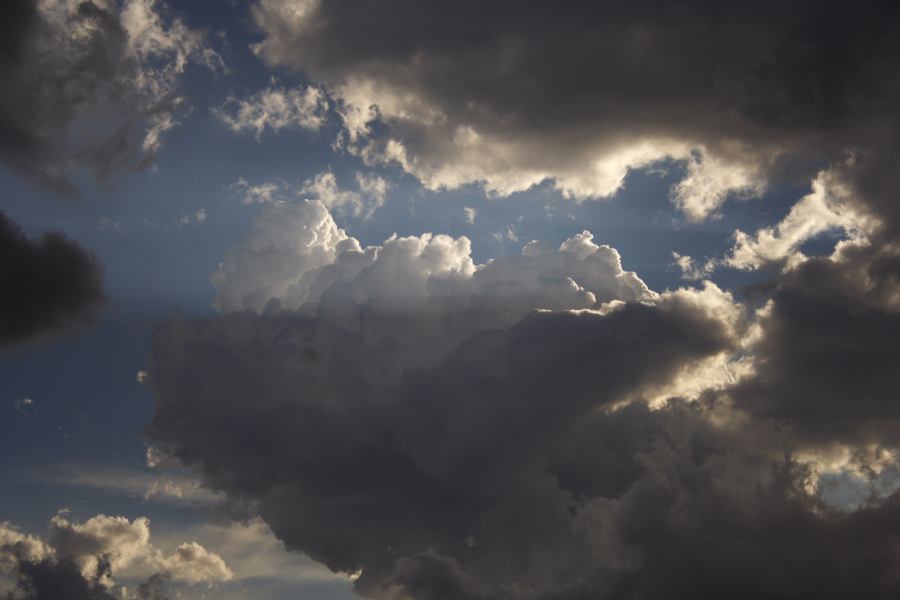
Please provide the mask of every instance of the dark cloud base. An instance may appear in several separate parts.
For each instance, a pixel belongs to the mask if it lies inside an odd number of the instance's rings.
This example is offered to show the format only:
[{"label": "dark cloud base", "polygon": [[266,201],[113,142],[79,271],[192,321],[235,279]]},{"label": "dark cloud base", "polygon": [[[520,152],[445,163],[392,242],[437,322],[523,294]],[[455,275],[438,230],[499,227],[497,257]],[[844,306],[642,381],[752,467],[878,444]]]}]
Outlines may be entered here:
[{"label": "dark cloud base", "polygon": [[46,233],[39,239],[30,241],[16,225],[0,212],[0,280],[4,289],[0,294],[0,347],[27,341],[90,322],[104,301],[102,270],[94,257],[59,233]]},{"label": "dark cloud base", "polygon": [[244,312],[209,321],[171,321],[156,333],[150,381],[159,405],[147,433],[154,443],[200,471],[209,485],[255,508],[290,549],[302,551],[337,571],[362,572],[355,589],[365,597],[428,600],[536,599],[891,598],[900,592],[898,537],[891,526],[900,516],[896,498],[848,514],[828,506],[803,487],[811,473],[793,455],[797,437],[787,421],[753,417],[716,394],[694,403],[672,399],[663,409],[651,410],[640,402],[614,409],[615,402],[669,379],[687,364],[730,347],[733,343],[718,321],[678,302],[652,307],[632,303],[608,315],[535,312],[507,330],[477,334],[432,368],[407,373],[401,381],[378,390],[364,374],[389,358],[367,354],[361,337],[321,337],[328,324],[287,311],[266,315]]},{"label": "dark cloud base", "polygon": [[94,578],[90,579],[84,577],[74,561],[67,559],[62,560],[44,559],[39,561],[22,561],[18,563],[18,573],[17,590],[4,595],[4,600],[116,600],[116,597]]}]

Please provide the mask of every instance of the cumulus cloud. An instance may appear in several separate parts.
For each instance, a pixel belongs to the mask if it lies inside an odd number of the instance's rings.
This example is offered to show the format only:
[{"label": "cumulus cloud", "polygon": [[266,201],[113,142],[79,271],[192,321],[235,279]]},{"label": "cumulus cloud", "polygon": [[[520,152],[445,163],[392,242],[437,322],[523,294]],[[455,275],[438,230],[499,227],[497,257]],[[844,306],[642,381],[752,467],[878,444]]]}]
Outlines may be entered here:
[{"label": "cumulus cloud", "polygon": [[39,239],[29,239],[5,214],[0,213],[0,277],[4,290],[0,296],[0,347],[31,340],[88,323],[92,320],[104,300],[101,270],[95,258],[75,243],[56,232],[45,233]]},{"label": "cumulus cloud", "polygon": [[[688,279],[708,279],[722,266],[753,271],[775,264],[769,280],[734,295],[707,280],[693,288],[655,292],[587,231],[554,245],[529,241],[519,254],[475,264],[468,239],[424,232],[366,247],[335,224],[328,209],[352,203],[325,200],[266,202],[252,231],[229,250],[213,278],[220,317],[204,320],[171,319],[156,332],[146,382],[158,403],[147,433],[153,442],[231,500],[251,506],[285,545],[355,579],[355,591],[372,599],[731,598],[894,598],[900,591],[897,534],[900,440],[896,407],[900,289],[895,79],[898,11],[888,2],[853,11],[829,2],[731,8],[704,2],[619,7],[574,5],[564,12],[541,3],[413,3],[400,0],[388,11],[335,1],[259,0],[252,11],[264,37],[254,49],[269,64],[301,70],[328,93],[343,124],[339,145],[371,164],[395,163],[433,189],[480,181],[489,192],[509,194],[548,179],[565,195],[582,198],[615,194],[630,170],[674,158],[685,172],[670,197],[690,220],[716,215],[727,198],[759,195],[776,181],[810,180],[811,188],[778,223],[736,236],[726,255],[701,262],[679,254],[674,259]],[[832,233],[838,242],[825,256],[806,256],[807,242]]]},{"label": "cumulus cloud", "polygon": [[394,162],[433,189],[479,182],[490,192],[506,195],[549,179],[564,194],[575,198],[604,197],[616,193],[630,169],[643,168],[667,157],[683,163],[686,177],[672,189],[672,199],[691,220],[715,214],[726,198],[760,195],[770,179],[782,176],[784,160],[798,155],[811,162],[835,160],[846,148],[869,147],[873,131],[895,122],[893,75],[897,68],[896,5],[884,1],[853,11],[838,3],[806,2],[724,8],[703,0],[635,6],[579,4],[562,11],[545,2],[437,3],[395,2],[390,11],[337,0],[259,0],[251,11],[264,36],[253,48],[269,65],[300,70],[328,90],[343,121],[342,145],[371,163]]},{"label": "cumulus cloud", "polygon": [[139,169],[151,164],[161,145],[161,135],[177,125],[186,99],[180,94],[180,80],[191,62],[217,70],[222,67],[221,58],[205,44],[200,32],[189,29],[179,18],[164,18],[157,0],[127,0],[121,3],[104,0],[17,0],[3,3],[4,45],[0,60],[0,75],[5,91],[0,101],[0,158],[21,173],[62,193],[74,190],[69,174],[83,168],[104,182],[119,171]]},{"label": "cumulus cloud", "polygon": [[735,398],[755,414],[798,423],[798,434],[820,444],[831,442],[865,446],[872,443],[890,448],[900,445],[896,394],[900,381],[893,366],[900,358],[896,337],[900,332],[900,249],[895,245],[874,246],[848,243],[842,246],[834,256],[811,258],[778,280],[760,324],[761,334],[752,351],[764,365],[757,377],[749,379],[734,391]]},{"label": "cumulus cloud", "polygon": [[[123,517],[95,516],[81,523],[70,521],[62,512],[51,519],[47,541],[24,533],[8,523],[0,524],[0,566],[4,574],[13,574],[16,578],[14,590],[8,593],[10,600],[48,600],[55,598],[110,600],[165,598],[164,589],[167,582],[212,583],[229,580],[233,575],[221,558],[194,542],[179,544],[171,554],[165,554],[150,542],[149,520],[143,517],[130,521]],[[137,596],[130,595],[127,587],[117,583],[113,576],[122,580],[138,580]]]},{"label": "cumulus cloud", "polygon": [[388,188],[387,181],[378,175],[357,172],[355,178],[359,191],[341,189],[334,174],[328,170],[305,182],[299,192],[306,197],[318,200],[330,210],[350,214],[357,217],[370,218],[375,211],[383,205]]},{"label": "cumulus cloud", "polygon": [[[556,246],[530,241],[520,254],[475,264],[467,239],[431,234],[392,238],[367,248],[336,225],[320,201],[268,203],[248,236],[230,249],[215,276],[219,319],[168,321],[156,332],[147,381],[158,407],[147,434],[169,455],[196,469],[206,484],[233,500],[250,504],[287,546],[355,579],[355,591],[369,598],[541,598],[894,597],[900,590],[895,536],[883,534],[897,517],[898,432],[895,403],[900,276],[892,208],[865,184],[878,165],[853,161],[827,168],[782,222],[753,236],[751,269],[773,262],[789,265],[770,282],[748,290],[745,306],[713,283],[657,294],[622,266],[620,255],[585,231]],[[845,237],[828,256],[796,258],[804,241],[833,228]],[[681,265],[701,278],[712,271],[685,259]]]},{"label": "cumulus cloud", "polygon": [[229,251],[212,278],[219,291],[215,305],[225,313],[248,308],[260,311],[274,298],[284,308],[315,310],[324,296],[334,289],[335,302],[348,295],[354,302],[389,305],[397,301],[408,307],[445,301],[451,306],[457,303],[508,313],[513,320],[534,309],[595,308],[612,300],[651,299],[655,294],[632,272],[624,271],[617,250],[595,244],[589,231],[566,240],[558,249],[536,241],[526,244],[520,256],[498,258],[484,265],[476,265],[471,257],[471,245],[469,239],[430,234],[391,238],[382,245],[364,248],[335,223],[323,202],[315,200],[268,205],[257,219],[254,229]]},{"label": "cumulus cloud", "polygon": [[277,85],[273,79],[272,85],[243,99],[230,96],[225,103],[214,109],[214,113],[234,132],[253,131],[258,141],[266,129],[276,133],[286,129],[296,128],[317,131],[324,123],[327,115],[328,103],[325,94],[314,86],[300,86],[288,89]]},{"label": "cumulus cloud", "polygon": [[[682,511],[717,502],[726,520],[748,511],[762,526],[745,553],[721,563],[738,581],[747,560],[768,569],[778,565],[766,538],[803,516],[802,537],[780,557],[818,543],[836,517],[804,487],[807,471],[787,458],[792,439],[768,421],[757,422],[713,393],[724,388],[707,363],[742,350],[752,316],[715,285],[656,294],[622,267],[618,253],[584,232],[555,247],[531,241],[520,255],[474,265],[467,239],[428,234],[387,240],[380,246],[365,248],[337,227],[321,202],[270,204],[218,274],[220,318],[204,321],[172,320],[157,331],[147,382],[157,399],[157,413],[147,433],[164,451],[198,470],[206,483],[236,501],[249,501],[281,540],[334,570],[356,576],[356,591],[372,598],[438,597],[453,589],[463,598],[620,597],[627,592],[654,599],[672,593],[637,575],[648,569],[680,574],[677,547],[689,539],[692,523],[678,524]],[[700,563],[678,580],[683,590],[694,591],[692,576],[712,576],[714,559],[740,532],[728,529],[713,535],[711,548],[695,547]],[[649,545],[641,521],[644,517],[672,525]],[[764,580],[747,589],[766,596],[774,582]],[[818,580],[801,581],[803,593],[822,589]],[[672,393],[696,398],[693,403],[669,399]],[[885,557],[875,569],[894,568]],[[717,591],[729,588],[724,574]]]},{"label": "cumulus cloud", "polygon": [[819,235],[832,232],[846,239],[862,241],[878,228],[878,220],[868,211],[863,210],[855,200],[852,190],[842,181],[841,172],[845,166],[840,165],[832,169],[820,172],[812,182],[812,191],[792,206],[788,214],[774,226],[762,228],[752,236],[740,231],[735,231],[733,248],[720,264],[743,270],[753,270],[769,264],[786,263],[791,267],[806,259],[800,249],[801,245]]}]

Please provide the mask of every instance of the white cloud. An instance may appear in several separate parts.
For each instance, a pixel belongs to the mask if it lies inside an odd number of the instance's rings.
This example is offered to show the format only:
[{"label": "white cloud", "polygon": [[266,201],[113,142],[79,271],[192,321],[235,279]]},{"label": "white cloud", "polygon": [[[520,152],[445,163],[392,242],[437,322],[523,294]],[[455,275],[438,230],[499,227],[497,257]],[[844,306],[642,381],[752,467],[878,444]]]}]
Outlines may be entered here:
[{"label": "white cloud", "polygon": [[[0,568],[6,571],[14,570],[19,562],[41,560],[47,558],[73,560],[87,580],[102,572],[100,582],[107,586],[113,585],[116,579],[139,579],[158,572],[168,573],[173,580],[189,583],[215,583],[229,580],[234,576],[221,557],[195,542],[180,543],[171,553],[165,553],[150,541],[150,521],[145,516],[131,520],[118,516],[97,515],[82,522],[70,521],[62,511],[50,520],[48,541],[24,534],[7,523],[0,524]],[[107,561],[110,568],[110,574],[98,569],[101,561]]]},{"label": "white cloud", "polygon": [[288,198],[287,184],[282,181],[267,181],[253,185],[241,176],[234,182],[227,189],[237,194],[243,204],[264,204],[273,202],[277,200],[284,200]]},{"label": "white cloud", "polygon": [[364,200],[362,210],[367,218],[378,208],[384,205],[385,199],[390,186],[385,179],[375,174],[366,174],[358,171],[355,176],[356,181],[361,194]]},{"label": "white cloud", "polygon": [[470,224],[474,224],[476,219],[477,213],[476,209],[472,207],[464,207],[464,211],[466,222]]},{"label": "white cloud", "polygon": [[226,253],[225,259],[212,278],[219,291],[215,304],[223,313],[249,308],[260,311],[274,298],[286,309],[317,305],[333,285],[356,300],[420,302],[436,293],[463,301],[510,303],[504,310],[517,306],[519,311],[542,307],[589,308],[612,299],[643,299],[654,295],[634,273],[622,270],[620,255],[612,248],[595,244],[589,231],[572,237],[555,250],[535,241],[525,245],[522,256],[500,258],[476,267],[471,257],[469,239],[427,234],[416,237],[392,237],[379,246],[364,248],[336,225],[324,204],[318,200],[298,203],[278,203],[266,206],[250,234]]},{"label": "white cloud", "polygon": [[802,244],[818,235],[830,232],[839,232],[843,237],[858,241],[864,240],[878,224],[870,216],[862,213],[852,201],[850,189],[843,184],[837,172],[825,169],[812,182],[812,191],[792,206],[787,216],[774,226],[762,228],[752,235],[737,230],[733,247],[721,263],[727,266],[743,270],[755,270],[766,264],[787,261],[789,267],[805,260],[799,249]]},{"label": "white cloud", "polygon": [[273,79],[272,85],[242,100],[230,95],[224,104],[214,109],[214,113],[234,132],[254,131],[258,141],[267,128],[275,133],[289,129],[302,129],[316,131],[324,124],[328,107],[327,98],[321,90],[312,86],[299,86],[289,89],[277,86]]},{"label": "white cloud", "polygon": [[766,191],[766,181],[758,165],[742,162],[729,162],[704,151],[698,150],[690,153],[687,159],[687,175],[670,190],[675,204],[692,221],[700,221],[715,215],[730,195],[744,198],[759,197]]},{"label": "white cloud", "polygon": [[343,230],[337,227],[324,205],[320,201],[291,203],[277,202],[264,207],[251,233],[226,252],[224,259],[211,279],[219,290],[213,305],[221,311],[226,312],[248,308],[260,310],[273,298],[303,302],[303,294],[294,291],[305,274],[317,268],[334,262],[339,244],[352,244]]},{"label": "white cloud", "polygon": [[[565,310],[598,308],[610,300],[647,301],[657,297],[635,273],[623,270],[617,250],[594,243],[587,231],[555,248],[535,241],[525,245],[521,255],[498,258],[480,266],[473,262],[469,238],[427,233],[404,237],[393,236],[377,246],[365,247],[337,227],[324,205],[317,200],[298,203],[277,203],[265,206],[252,232],[226,252],[224,261],[211,278],[219,291],[214,304],[224,314],[248,309],[268,313],[270,304],[321,318],[343,332],[363,331],[374,349],[385,343],[397,357],[396,368],[432,364],[462,341],[480,331],[514,324],[535,309]],[[397,315],[404,315],[404,326],[396,328]]]},{"label": "white cloud", "polygon": [[306,181],[300,189],[300,193],[321,202],[330,210],[347,213],[357,217],[369,218],[376,209],[383,205],[387,188],[387,182],[382,178],[375,175],[356,174],[356,179],[359,191],[343,189],[338,185],[335,175],[328,171],[319,174],[313,178]]},{"label": "white cloud", "polygon": [[687,280],[701,280],[707,278],[714,271],[717,264],[715,260],[708,260],[701,264],[690,256],[673,252],[674,264],[681,270],[682,274],[681,278]]}]

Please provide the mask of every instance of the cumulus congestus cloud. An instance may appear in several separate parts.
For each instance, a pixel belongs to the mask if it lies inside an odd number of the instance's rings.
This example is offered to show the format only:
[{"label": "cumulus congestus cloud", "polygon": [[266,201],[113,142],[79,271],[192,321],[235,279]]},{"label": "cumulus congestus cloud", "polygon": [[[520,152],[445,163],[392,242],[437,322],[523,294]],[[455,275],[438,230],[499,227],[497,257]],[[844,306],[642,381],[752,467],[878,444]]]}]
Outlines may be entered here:
[{"label": "cumulus congestus cloud", "polygon": [[729,195],[752,196],[762,194],[769,180],[797,177],[798,157],[812,165],[836,159],[845,149],[870,147],[897,127],[898,10],[893,2],[874,2],[854,10],[839,1],[729,7],[706,1],[643,3],[639,5],[575,2],[562,9],[552,2],[440,2],[427,4],[403,1],[361,7],[341,0],[259,0],[252,11],[264,37],[254,48],[267,64],[299,70],[324,87],[334,99],[344,126],[340,144],[370,163],[395,163],[433,189],[480,181],[488,191],[506,195],[549,179],[566,195],[581,198],[609,196],[620,188],[629,168],[640,168],[667,157],[683,162],[685,178],[671,190],[674,202],[693,220],[714,214]]},{"label": "cumulus congestus cloud", "polygon": [[[432,234],[391,238],[368,248],[336,225],[329,210],[353,205],[335,192],[304,203],[258,185],[252,194],[263,205],[253,231],[227,251],[215,274],[217,319],[167,321],[156,333],[146,381],[158,402],[148,434],[161,450],[197,470],[206,484],[242,506],[252,506],[286,545],[356,579],[356,592],[375,599],[447,599],[894,598],[900,591],[896,485],[900,472],[897,414],[900,283],[897,199],[897,11],[893,4],[875,3],[854,11],[834,2],[726,8],[703,2],[615,7],[594,5],[393,3],[390,10],[335,1],[260,0],[252,12],[264,35],[256,50],[267,63],[304,71],[343,120],[340,145],[372,164],[394,162],[433,189],[481,181],[488,190],[505,195],[550,178],[564,194],[579,198],[610,195],[629,170],[668,156],[682,162],[686,174],[670,193],[691,219],[714,214],[730,194],[756,195],[774,181],[809,181],[810,189],[779,222],[736,234],[730,251],[701,261],[679,257],[689,276],[707,280],[726,267],[768,273],[768,280],[737,297],[706,280],[695,288],[655,292],[624,267],[620,255],[585,231],[556,246],[530,241],[519,254],[475,264],[468,239]],[[808,242],[828,233],[839,239],[832,252],[808,257]]]},{"label": "cumulus congestus cloud", "polygon": [[[594,598],[839,597],[859,589],[876,599],[897,593],[892,536],[871,537],[894,513],[892,502],[846,513],[823,502],[814,489],[812,466],[794,456],[796,439],[780,421],[759,418],[712,386],[692,402],[673,398],[651,409],[646,401],[713,357],[742,355],[759,336],[760,320],[716,286],[655,293],[622,266],[616,250],[595,244],[587,231],[555,248],[531,241],[520,255],[474,265],[466,238],[431,235],[391,239],[367,249],[337,226],[320,201],[268,203],[250,234],[228,252],[215,277],[222,316],[213,320],[169,320],[156,333],[147,381],[157,399],[157,412],[147,432],[162,450],[198,470],[208,485],[245,506],[253,506],[289,548],[303,552],[334,570],[358,575],[356,591],[370,598]],[[842,566],[821,572],[820,563]]]},{"label": "cumulus congestus cloud", "polygon": [[191,62],[215,69],[222,67],[221,58],[205,44],[202,33],[187,28],[181,20],[163,17],[163,4],[154,0],[12,0],[2,4],[4,39],[0,52],[0,77],[5,91],[0,99],[0,159],[18,172],[54,190],[66,193],[74,191],[70,176],[76,170],[86,170],[103,183],[119,172],[143,168],[153,163],[164,133],[177,125],[186,99],[180,94],[180,80]]}]

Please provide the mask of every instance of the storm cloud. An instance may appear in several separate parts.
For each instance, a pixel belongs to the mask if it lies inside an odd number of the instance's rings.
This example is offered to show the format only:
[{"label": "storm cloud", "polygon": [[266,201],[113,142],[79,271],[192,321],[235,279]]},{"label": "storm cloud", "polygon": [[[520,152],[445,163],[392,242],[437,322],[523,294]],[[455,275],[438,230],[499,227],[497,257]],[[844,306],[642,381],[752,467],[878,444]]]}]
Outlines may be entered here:
[{"label": "storm cloud", "polygon": [[[720,3],[510,3],[413,3],[361,6],[335,0],[260,0],[251,9],[263,39],[253,48],[267,64],[301,71],[323,90],[343,121],[338,145],[371,165],[394,163],[434,190],[480,182],[489,193],[508,195],[547,180],[574,199],[616,193],[629,170],[672,158],[684,172],[670,196],[691,220],[716,214],[728,197],[757,195],[773,183],[810,186],[779,222],[735,234],[730,251],[702,262],[678,256],[697,280],[729,268],[760,272],[766,279],[734,295],[709,281],[687,289],[653,291],[587,230],[555,246],[532,240],[520,253],[475,264],[468,239],[424,232],[365,247],[335,223],[324,201],[266,200],[253,229],[227,251],[212,277],[220,316],[203,320],[173,318],[157,329],[146,381],[158,404],[146,434],[160,450],[196,470],[209,486],[260,516],[287,546],[354,578],[357,593],[378,600],[814,598],[894,598],[900,591],[896,487],[887,476],[900,472],[897,405],[900,326],[900,216],[897,212],[898,12],[895,4],[875,2],[859,8],[836,2],[726,7]],[[872,491],[851,502],[825,490],[828,481]],[[811,254],[807,242],[833,233],[834,248]]]},{"label": "storm cloud", "polygon": [[395,163],[431,188],[457,187],[473,181],[502,196],[548,180],[566,195],[581,198],[610,196],[620,188],[628,171],[668,158],[680,161],[686,172],[671,196],[692,220],[715,214],[729,196],[747,197],[762,194],[770,180],[802,181],[847,150],[896,144],[898,84],[898,9],[894,2],[873,2],[857,8],[842,2],[767,3],[737,6],[705,1],[622,3],[570,2],[563,8],[548,2],[441,2],[424,4],[402,0],[367,7],[339,0],[259,0],[252,12],[264,37],[254,48],[268,64],[301,71],[332,94],[345,125],[340,144],[370,163]]},{"label": "storm cloud", "polygon": [[102,269],[95,258],[80,246],[56,232],[44,233],[39,239],[28,239],[16,224],[0,212],[0,280],[4,288],[0,296],[0,347],[20,343],[91,322],[104,301]]}]

